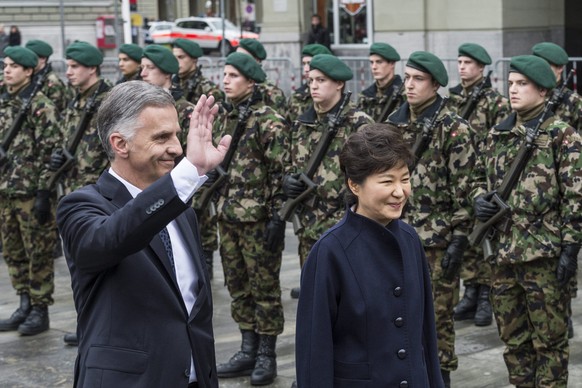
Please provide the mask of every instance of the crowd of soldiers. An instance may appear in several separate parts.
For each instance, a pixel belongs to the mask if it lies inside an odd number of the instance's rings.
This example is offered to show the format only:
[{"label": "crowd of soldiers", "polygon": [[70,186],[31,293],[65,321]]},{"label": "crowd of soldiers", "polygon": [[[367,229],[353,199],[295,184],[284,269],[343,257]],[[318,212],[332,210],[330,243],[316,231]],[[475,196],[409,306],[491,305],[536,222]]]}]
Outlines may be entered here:
[{"label": "crowd of soldiers", "polygon": [[[208,180],[191,203],[200,220],[203,249],[209,273],[212,277],[214,251],[219,250],[226,285],[231,297],[231,315],[241,331],[241,349],[217,368],[218,377],[250,376],[251,385],[268,385],[276,378],[276,341],[284,326],[280,274],[286,222],[292,222],[299,241],[299,263],[302,267],[314,242],[344,215],[345,182],[339,167],[339,153],[346,138],[364,124],[380,122],[398,129],[414,153],[415,161],[410,167],[412,192],[403,217],[421,237],[431,271],[440,363],[445,386],[450,386],[450,372],[457,368],[454,320],[473,320],[476,326],[491,325],[494,317],[506,348],[504,355],[511,383],[519,387],[566,387],[568,378],[568,338],[573,335],[570,300],[577,293],[576,274],[582,222],[581,97],[567,87],[564,71],[569,57],[560,46],[547,42],[535,45],[530,53],[512,58],[508,75],[509,97],[495,90],[485,69],[492,61],[484,47],[470,42],[457,48],[460,83],[441,96],[449,78],[442,61],[432,53],[418,50],[409,56],[403,76],[394,72],[401,55],[387,43],[373,43],[368,54],[374,82],[353,99],[345,84],[354,72],[325,46],[310,43],[302,48],[303,84],[288,97],[267,77],[260,64],[268,55],[259,40],[246,39],[226,58],[222,90],[203,75],[198,60],[204,51],[191,40],[177,39],[171,49],[158,45],[121,45],[119,55],[120,82],[140,80],[166,89],[174,99],[182,132],[183,148],[193,107],[201,95],[212,95],[221,107],[215,126],[216,140],[228,133],[234,138],[222,165],[208,175]],[[53,252],[58,239],[53,208],[60,197],[94,181],[109,165],[95,126],[94,114],[112,84],[101,76],[102,52],[86,42],[75,42],[66,49],[67,86],[54,74],[48,61],[53,49],[40,39],[5,49],[4,74],[0,82],[0,215],[3,256],[21,304],[10,318],[0,321],[0,331],[16,330],[23,335],[39,334],[49,328],[48,306],[53,303]],[[76,344],[76,334],[68,334],[66,342]],[[300,288],[292,289],[292,298],[301,297]],[[462,279],[464,295],[458,299]]]}]

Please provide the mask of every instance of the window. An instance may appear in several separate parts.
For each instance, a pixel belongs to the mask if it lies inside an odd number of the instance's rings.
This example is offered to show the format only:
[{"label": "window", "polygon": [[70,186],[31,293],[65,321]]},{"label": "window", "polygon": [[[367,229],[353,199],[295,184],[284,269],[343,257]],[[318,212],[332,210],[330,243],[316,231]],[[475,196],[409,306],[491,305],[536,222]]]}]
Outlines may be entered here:
[{"label": "window", "polygon": [[372,33],[372,0],[327,0],[327,17],[332,44],[337,45],[369,45]]}]

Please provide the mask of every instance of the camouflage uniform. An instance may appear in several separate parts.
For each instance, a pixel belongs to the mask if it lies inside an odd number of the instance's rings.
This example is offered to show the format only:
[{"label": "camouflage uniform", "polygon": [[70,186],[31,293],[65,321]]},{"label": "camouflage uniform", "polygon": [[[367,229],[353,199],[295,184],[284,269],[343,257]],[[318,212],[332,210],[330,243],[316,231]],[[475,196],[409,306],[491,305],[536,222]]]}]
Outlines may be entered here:
[{"label": "camouflage uniform", "polygon": [[[298,234],[300,263],[302,268],[312,246],[324,232],[339,221],[343,216],[346,205],[343,198],[346,189],[343,175],[340,171],[339,162],[339,154],[347,137],[361,126],[365,124],[373,123],[372,119],[363,112],[356,109],[352,102],[346,104],[340,115],[341,119],[336,136],[330,145],[323,160],[312,179],[318,186],[315,192],[315,202],[310,206],[306,204],[298,205],[298,215],[303,227],[302,231]],[[339,103],[327,113],[317,113],[313,105],[302,114],[295,123],[291,135],[291,163],[286,172],[292,174],[303,172],[310,158],[327,127],[329,115],[334,115],[339,107]]]},{"label": "camouflage uniform", "polygon": [[[19,131],[7,151],[7,160],[0,170],[0,228],[2,239],[4,259],[7,265],[12,284],[18,294],[29,294],[32,305],[45,306],[53,304],[54,280],[53,261],[52,257],[57,237],[56,225],[53,219],[43,225],[39,224],[32,212],[37,191],[50,189],[46,186],[48,181],[51,150],[59,140],[58,119],[58,112],[55,106],[42,92],[38,92],[33,99],[31,107]],[[33,88],[31,83],[10,95],[7,91],[0,96],[0,138],[4,138],[11,126],[24,100],[29,97]]]},{"label": "camouflage uniform", "polygon": [[265,105],[270,106],[274,110],[281,115],[285,115],[287,105],[286,98],[283,91],[270,80],[266,80],[265,82],[258,84],[260,93],[263,97],[263,101]]},{"label": "camouflage uniform", "polygon": [[306,83],[301,85],[297,90],[295,90],[288,100],[286,114],[286,118],[289,123],[293,124],[298,117],[310,107],[313,105],[313,101],[311,97],[309,86]]},{"label": "camouflage uniform", "polygon": [[170,92],[175,102],[175,107],[177,111],[179,123],[180,127],[182,130],[179,137],[183,148],[186,144],[186,140],[190,125],[190,120],[192,113],[194,109],[194,105],[188,101],[185,98],[182,90],[173,86],[170,90]]},{"label": "camouflage uniform", "polygon": [[[559,285],[556,274],[558,259],[564,245],[578,243],[582,238],[582,181],[581,138],[572,127],[554,117],[543,124],[534,150],[517,185],[506,202],[511,207],[509,232],[496,234],[492,240],[493,248],[497,255],[492,266],[492,301],[500,337],[506,345],[504,357],[509,373],[510,383],[525,387],[566,387],[568,376],[567,302],[569,298],[567,288]],[[478,160],[476,169],[477,185],[476,195],[498,188],[525,139],[525,127],[535,128],[541,110],[530,119],[522,124],[517,123],[517,114],[513,113],[505,120],[491,130],[487,138],[485,152]]]},{"label": "camouflage uniform", "polygon": [[123,75],[117,80],[116,85],[119,84],[130,81],[139,80],[141,80],[141,74],[140,76],[141,70],[137,70],[136,72],[129,76]]},{"label": "camouflage uniform", "polygon": [[[411,173],[412,193],[408,200],[404,216],[405,221],[414,227],[422,240],[432,273],[432,280],[440,362],[442,370],[449,371],[457,370],[458,362],[454,347],[455,335],[453,317],[453,311],[458,293],[458,278],[451,281],[444,278],[441,261],[453,236],[468,236],[472,225],[472,203],[469,199],[470,189],[470,176],[475,163],[476,153],[473,146],[472,131],[467,122],[446,107],[439,114],[431,142],[420,158],[416,167]],[[388,122],[402,129],[404,138],[412,145],[423,130],[424,118],[431,118],[443,99],[438,94],[435,100],[416,117],[412,117],[411,109],[407,102],[389,117]]]},{"label": "camouflage uniform", "polygon": [[[63,175],[64,194],[67,194],[80,188],[86,185],[95,183],[101,174],[109,164],[109,162],[99,137],[96,125],[96,115],[97,107],[106,96],[106,92],[111,85],[109,81],[105,81],[107,86],[105,90],[100,92],[96,98],[96,104],[93,115],[84,131],[84,133],[75,153],[76,162]],[[67,108],[63,113],[64,125],[61,126],[63,142],[62,146],[68,145],[76,131],[85,110],[87,103],[93,96],[100,86],[101,79],[83,93],[78,92]]]},{"label": "camouflage uniform", "polygon": [[[487,80],[482,89],[481,96],[471,114],[467,119],[474,134],[475,145],[479,153],[483,152],[484,142],[489,130],[508,116],[511,110],[508,99],[503,96],[492,87],[490,80]],[[465,251],[462,267],[461,276],[464,282],[465,286],[472,285],[490,285],[491,269],[489,263],[482,261],[483,253],[481,247],[472,247]],[[449,89],[449,98],[448,107],[453,111],[460,115],[471,101],[471,94],[475,88],[481,84],[483,77],[481,77],[465,89],[461,84]]]},{"label": "camouflage uniform", "polygon": [[35,74],[35,77],[43,77],[47,75],[41,90],[43,94],[49,98],[53,102],[60,113],[62,113],[66,108],[69,101],[72,97],[71,93],[64,83],[52,69],[50,62],[39,73]]},{"label": "camouflage uniform", "polygon": [[[366,89],[361,92],[358,97],[358,109],[363,111],[373,118],[377,122],[379,122],[381,113],[393,94],[398,92],[403,83],[402,79],[399,75],[395,75],[388,85],[383,88],[378,88],[377,83],[374,83]],[[398,101],[393,111],[387,112],[386,119],[394,110],[395,112],[406,99],[404,89],[402,89],[401,93],[397,95]]]},{"label": "camouflage uniform", "polygon": [[250,107],[251,112],[231,163],[228,169],[229,177],[222,189],[220,198],[217,205],[219,230],[221,238],[220,252],[225,276],[225,281],[232,299],[231,306],[231,314],[241,330],[253,330],[262,335],[277,335],[282,333],[284,320],[279,276],[282,258],[283,242],[273,251],[268,250],[264,241],[267,224],[274,212],[282,206],[283,196],[281,185],[284,163],[289,145],[289,129],[283,117],[262,102],[260,96],[250,96],[235,104],[230,112],[225,112],[222,122],[217,122],[217,139],[226,134],[233,134],[238,122],[239,106],[247,104],[248,98],[253,98]]},{"label": "camouflage uniform", "polygon": [[[565,90],[565,94],[561,102],[556,111],[556,116],[561,120],[569,124],[580,133],[582,133],[582,97],[578,94],[567,88]],[[561,85],[558,85],[557,88],[561,88]]]}]

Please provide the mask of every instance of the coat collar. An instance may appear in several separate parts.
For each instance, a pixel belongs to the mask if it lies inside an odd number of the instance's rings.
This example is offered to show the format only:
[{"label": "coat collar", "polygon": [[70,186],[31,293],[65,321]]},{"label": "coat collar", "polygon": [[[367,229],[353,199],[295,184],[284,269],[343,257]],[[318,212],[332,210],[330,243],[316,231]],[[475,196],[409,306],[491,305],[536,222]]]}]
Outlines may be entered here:
[{"label": "coat collar", "polygon": [[[396,125],[408,125],[410,118],[410,105],[406,100],[400,107],[400,108],[389,116],[388,121],[389,122]],[[441,104],[442,98],[438,93],[436,100],[417,117],[417,121],[421,122],[425,118],[429,118],[433,116]]]}]

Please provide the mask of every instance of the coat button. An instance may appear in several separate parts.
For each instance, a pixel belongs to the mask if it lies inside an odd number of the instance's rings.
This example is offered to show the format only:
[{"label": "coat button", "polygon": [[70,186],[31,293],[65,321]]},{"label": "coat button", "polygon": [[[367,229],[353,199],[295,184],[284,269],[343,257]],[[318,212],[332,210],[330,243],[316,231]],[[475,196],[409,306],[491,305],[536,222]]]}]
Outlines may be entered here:
[{"label": "coat button", "polygon": [[394,288],[393,292],[394,296],[398,297],[401,296],[402,292],[402,288],[398,286],[399,287]]},{"label": "coat button", "polygon": [[397,354],[398,358],[402,360],[406,358],[407,353],[405,349],[402,349],[398,350]]},{"label": "coat button", "polygon": [[190,376],[190,369],[185,369],[184,374],[185,376],[189,378]]},{"label": "coat button", "polygon": [[404,324],[404,319],[401,317],[399,317],[395,319],[394,323],[396,327],[402,327]]},{"label": "coat button", "polygon": [[408,382],[405,380],[404,380],[400,382],[399,387],[402,388],[408,388],[409,386]]}]

